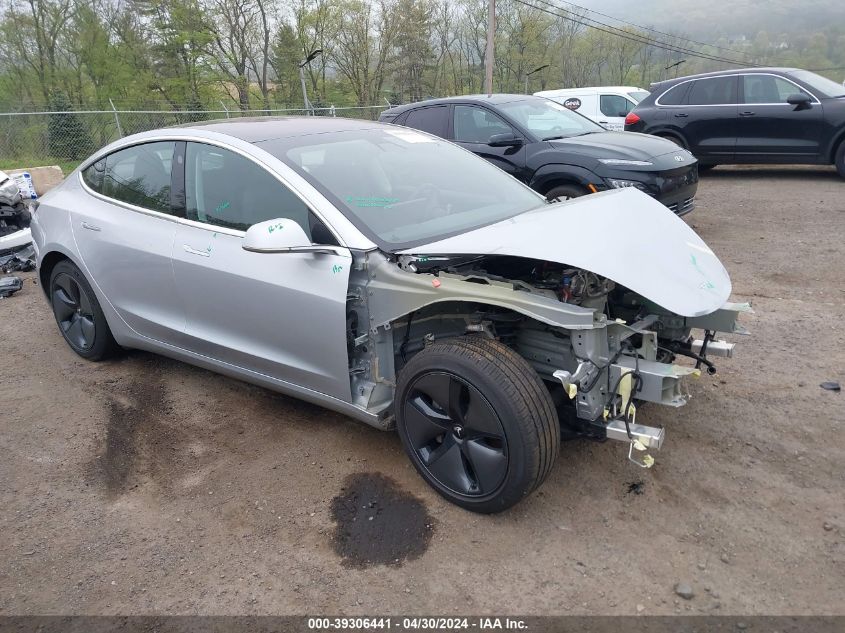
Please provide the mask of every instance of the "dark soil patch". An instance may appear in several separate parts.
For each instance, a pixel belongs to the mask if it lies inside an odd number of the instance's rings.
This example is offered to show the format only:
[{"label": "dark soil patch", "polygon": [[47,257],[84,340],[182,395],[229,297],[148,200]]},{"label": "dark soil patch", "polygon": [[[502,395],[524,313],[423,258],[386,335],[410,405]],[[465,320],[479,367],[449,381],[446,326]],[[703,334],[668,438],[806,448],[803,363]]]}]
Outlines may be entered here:
[{"label": "dark soil patch", "polygon": [[629,482],[627,489],[627,494],[643,495],[645,488],[645,482],[641,481]]},{"label": "dark soil patch", "polygon": [[378,565],[399,566],[405,561],[419,558],[427,549],[433,534],[434,522],[422,501],[400,489],[394,481],[378,473],[359,473],[347,477],[341,494],[332,500],[331,510],[336,526],[333,542],[336,552],[342,557],[344,566],[362,568]]}]

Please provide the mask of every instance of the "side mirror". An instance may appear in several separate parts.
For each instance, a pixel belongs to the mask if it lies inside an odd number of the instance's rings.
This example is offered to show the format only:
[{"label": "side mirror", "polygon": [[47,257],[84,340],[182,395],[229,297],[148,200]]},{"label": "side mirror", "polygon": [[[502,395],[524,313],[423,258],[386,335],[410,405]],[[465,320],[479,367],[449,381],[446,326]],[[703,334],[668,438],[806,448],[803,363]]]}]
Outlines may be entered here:
[{"label": "side mirror", "polygon": [[627,117],[628,113],[623,111],[624,112],[620,112],[617,116],[623,118]]},{"label": "side mirror", "polygon": [[247,251],[259,253],[327,253],[339,254],[336,247],[312,244],[300,224],[290,219],[280,218],[257,223],[249,227],[243,239],[242,248]]},{"label": "side mirror", "polygon": [[804,93],[797,93],[787,96],[787,102],[788,104],[796,106],[796,109],[805,109],[811,107],[811,100],[810,96]]},{"label": "side mirror", "polygon": [[521,146],[525,140],[512,133],[504,133],[492,135],[487,144],[492,147],[510,147]]}]

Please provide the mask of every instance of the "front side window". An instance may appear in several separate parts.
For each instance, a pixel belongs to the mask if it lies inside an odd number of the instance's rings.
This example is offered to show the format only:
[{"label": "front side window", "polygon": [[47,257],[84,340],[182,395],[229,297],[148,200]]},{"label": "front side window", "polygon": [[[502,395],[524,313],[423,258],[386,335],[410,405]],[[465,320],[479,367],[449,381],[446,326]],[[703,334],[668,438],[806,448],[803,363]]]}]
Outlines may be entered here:
[{"label": "front side window", "polygon": [[186,149],[185,172],[186,206],[186,218],[192,220],[216,226],[245,231],[252,225],[263,221],[280,218],[292,219],[301,225],[307,236],[311,237],[313,224],[311,213],[303,201],[260,165],[232,151],[211,145],[189,142]]},{"label": "front side window", "polygon": [[445,105],[434,106],[412,110],[407,116],[403,125],[413,128],[445,138],[447,131],[448,114],[449,108]]},{"label": "front side window", "polygon": [[496,114],[485,109],[476,106],[456,105],[454,109],[454,133],[455,141],[470,143],[480,143],[487,144],[493,135],[509,133],[513,133],[512,127]]},{"label": "front side window", "polygon": [[786,103],[787,98],[791,95],[805,92],[794,84],[780,77],[762,74],[743,75],[744,104],[767,104]]},{"label": "front side window", "polygon": [[171,213],[170,193],[171,189],[171,168],[175,147],[175,142],[157,142],[133,146],[113,153],[85,169],[82,174],[87,185],[97,192],[114,199],[158,212]]},{"label": "front side window", "polygon": [[727,76],[695,80],[689,93],[688,100],[688,105],[726,105],[737,104],[737,76]]},{"label": "front side window", "polygon": [[265,141],[257,144],[286,163],[329,199],[363,233],[386,250],[395,250],[460,233],[505,219],[544,205],[543,198],[492,164],[453,144],[407,128],[382,126],[375,128],[328,133]]},{"label": "front side window", "polygon": [[600,110],[605,116],[612,117],[625,117],[633,108],[633,104],[624,97],[617,95],[601,95],[600,100]]}]

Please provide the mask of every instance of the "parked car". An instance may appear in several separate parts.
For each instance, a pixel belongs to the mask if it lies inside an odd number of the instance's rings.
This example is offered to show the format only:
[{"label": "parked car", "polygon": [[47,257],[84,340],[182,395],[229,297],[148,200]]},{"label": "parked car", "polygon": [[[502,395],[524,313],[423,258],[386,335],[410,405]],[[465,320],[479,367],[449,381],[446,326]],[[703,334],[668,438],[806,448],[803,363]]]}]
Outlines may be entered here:
[{"label": "parked car", "polygon": [[620,86],[606,86],[565,89],[547,90],[534,93],[535,96],[543,97],[554,101],[589,118],[609,130],[616,131],[623,131],[626,116],[640,101],[649,95],[648,91],[638,87]]},{"label": "parked car", "polygon": [[545,480],[558,455],[562,419],[573,432],[628,442],[629,452],[644,466],[663,441],[663,429],[646,426],[634,414],[639,400],[678,407],[687,401],[681,380],[698,371],[672,362],[680,354],[711,367],[708,356],[729,355],[733,346],[713,338],[714,330],[733,332],[742,306],[726,303],[732,289],[728,274],[716,256],[691,228],[649,197],[630,188],[554,205],[500,170],[449,142],[410,129],[364,121],[310,117],[199,123],[129,136],[97,152],[41,200],[31,223],[41,284],[65,341],[80,357],[99,361],[122,347],[152,351],[313,402],[385,430],[397,428],[404,448],[422,477],[448,500],[477,512],[498,512],[521,500]]},{"label": "parked car", "polygon": [[608,131],[585,117],[551,100],[533,96],[497,94],[430,100],[392,108],[382,113],[380,120],[422,130],[452,141],[491,162],[545,196],[549,201],[559,201],[609,189],[631,187],[650,194],[680,216],[693,210],[698,181],[697,162],[691,154],[664,140],[647,136]]},{"label": "parked car", "polygon": [[679,78],[653,85],[651,93],[626,118],[625,130],[651,134],[668,139],[689,150],[701,161],[700,168],[708,168],[721,164],[835,164],[841,176],[845,175],[845,87],[809,71],[789,68],[753,68],[710,73]]}]

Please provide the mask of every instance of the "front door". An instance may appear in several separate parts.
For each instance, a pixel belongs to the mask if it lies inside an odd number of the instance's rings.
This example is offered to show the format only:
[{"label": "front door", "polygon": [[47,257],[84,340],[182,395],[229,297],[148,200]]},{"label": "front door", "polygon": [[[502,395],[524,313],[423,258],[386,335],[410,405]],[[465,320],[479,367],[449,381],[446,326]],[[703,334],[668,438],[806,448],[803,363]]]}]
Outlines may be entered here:
[{"label": "front door", "polygon": [[256,253],[242,250],[242,236],[250,225],[269,219],[288,218],[298,222],[313,242],[337,245],[337,241],[300,198],[263,167],[244,156],[216,146],[188,142],[185,160],[185,220],[180,223],[175,242],[173,259],[178,293],[184,299],[189,350],[240,367],[346,400],[351,398],[346,347],[346,300],[351,259],[348,249],[338,248],[342,255],[315,253]]},{"label": "front door", "polygon": [[742,103],[739,109],[738,129],[736,150],[737,160],[784,162],[815,160],[820,154],[824,122],[821,104],[814,99],[808,109],[798,109],[786,101],[789,96],[804,92],[799,86],[781,77],[768,74],[750,74],[742,76]]},{"label": "front door", "polygon": [[177,225],[171,201],[171,171],[176,143],[171,141],[140,144],[116,151],[84,170],[82,176],[86,186],[98,195],[89,195],[85,204],[76,206],[71,213],[71,226],[89,280],[98,287],[124,322],[139,334],[168,344],[179,345],[185,328],[185,316],[182,303],[176,295],[171,256]]},{"label": "front door", "polygon": [[514,128],[495,113],[480,106],[468,105],[455,105],[453,111],[453,138],[455,142],[524,182],[527,176],[525,172],[526,154],[525,145],[502,147],[489,146],[490,137],[500,134],[519,134]]}]

